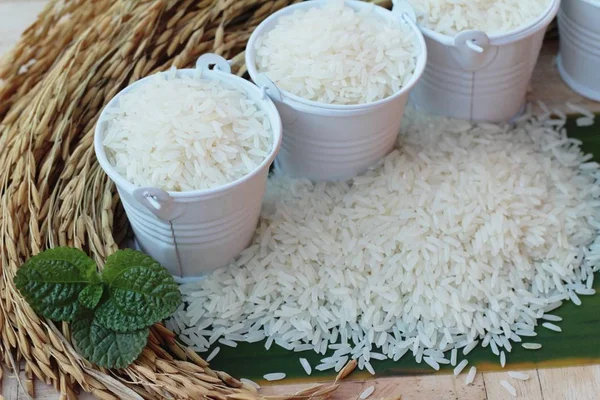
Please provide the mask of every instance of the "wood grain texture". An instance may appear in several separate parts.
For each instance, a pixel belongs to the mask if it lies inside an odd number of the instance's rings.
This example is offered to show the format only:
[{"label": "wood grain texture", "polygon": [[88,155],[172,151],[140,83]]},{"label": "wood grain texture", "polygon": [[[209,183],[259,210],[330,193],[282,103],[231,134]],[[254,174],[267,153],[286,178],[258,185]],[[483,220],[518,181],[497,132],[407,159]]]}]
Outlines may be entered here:
[{"label": "wood grain texture", "polygon": [[[478,374],[473,384],[467,387],[464,383],[465,373],[457,378],[447,375],[437,375],[413,377],[384,378],[365,381],[350,381],[342,383],[339,389],[333,396],[334,400],[355,400],[366,387],[374,385],[376,389],[371,399],[394,399],[401,395],[403,400],[455,400],[488,400],[507,399],[512,398],[500,384],[500,380],[506,380],[516,387],[519,399],[536,400],[592,400],[600,398],[600,366],[591,366],[529,371],[530,379],[523,382],[509,378],[505,372]],[[553,61],[558,47],[557,43],[548,43],[544,48],[533,79],[529,100],[542,100],[551,106],[562,106],[566,100],[600,111],[600,104],[587,100],[573,92],[563,83],[554,66]],[[16,41],[20,34],[35,18],[46,1],[12,0],[0,0],[0,56]],[[2,394],[7,400],[23,400],[29,398],[20,389],[13,373],[6,372],[2,382]],[[263,394],[277,394],[290,393],[311,385],[279,385],[263,388]],[[59,394],[51,387],[37,381],[35,391],[38,399],[57,399]],[[79,399],[92,399],[92,395],[82,394]]]},{"label": "wood grain texture", "polygon": [[523,381],[511,378],[508,374],[508,367],[505,371],[493,373],[485,373],[484,378],[485,386],[488,400],[502,400],[511,397],[505,388],[500,384],[503,379],[517,389],[517,397],[514,399],[531,400],[545,400],[543,396],[542,391],[536,370],[532,370],[518,371],[521,372],[526,373],[531,377],[527,380]]},{"label": "wood grain texture", "polygon": [[577,367],[554,369],[538,370],[538,374],[543,394],[543,400],[591,400],[600,398],[600,366],[589,366],[585,367]]},{"label": "wood grain texture", "polygon": [[[370,398],[391,400],[399,397],[404,400],[421,400],[425,399],[448,400],[460,399],[469,400],[478,400],[486,397],[482,374],[478,375],[472,385],[466,386],[464,382],[464,374],[457,378],[452,375],[438,375],[411,377],[382,378],[363,381],[351,381],[343,382],[340,387],[332,396],[331,400],[341,400],[356,399],[368,386],[375,386],[375,391]],[[267,395],[290,394],[311,386],[311,384],[300,384],[296,385],[280,385],[261,388],[261,393]]]},{"label": "wood grain texture", "polygon": [[564,82],[560,76],[555,65],[555,59],[559,49],[558,41],[547,41],[544,45],[533,75],[531,85],[531,90],[528,95],[528,100],[534,102],[537,100],[542,100],[550,107],[563,107],[568,100],[574,104],[582,105],[596,112],[600,112],[600,103],[587,99],[571,90]]}]

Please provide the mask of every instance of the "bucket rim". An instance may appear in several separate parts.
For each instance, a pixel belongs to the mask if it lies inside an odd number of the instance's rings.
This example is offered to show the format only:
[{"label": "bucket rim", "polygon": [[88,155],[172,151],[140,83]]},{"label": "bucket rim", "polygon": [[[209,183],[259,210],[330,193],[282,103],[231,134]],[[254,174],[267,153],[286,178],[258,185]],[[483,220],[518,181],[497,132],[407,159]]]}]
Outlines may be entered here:
[{"label": "bucket rim", "polygon": [[454,35],[450,35],[439,33],[418,23],[418,25],[424,36],[437,41],[448,46],[454,46],[457,36],[464,32],[475,31],[484,33],[489,39],[491,46],[498,46],[508,44],[529,36],[545,26],[549,25],[556,15],[560,7],[561,0],[551,0],[541,15],[527,24],[516,28],[510,31],[489,35],[482,31],[476,30],[464,30]]},{"label": "bucket rim", "polygon": [[[265,111],[271,124],[272,146],[268,154],[262,162],[247,174],[233,181],[214,188],[189,191],[165,191],[171,198],[186,201],[192,201],[199,198],[212,197],[223,193],[251,179],[259,174],[273,162],[281,146],[282,138],[282,124],[280,116],[274,103],[268,96],[264,96],[258,87],[245,79],[229,73],[220,71],[216,68],[212,70],[202,70],[202,77],[211,80],[218,80],[229,84],[243,92],[254,92],[258,98],[262,98],[262,104],[257,105]],[[115,184],[119,190],[124,190],[130,195],[136,190],[144,187],[134,184],[118,173],[114,167],[109,161],[103,144],[104,134],[102,127],[103,123],[107,121],[106,111],[114,106],[122,95],[156,78],[159,74],[169,72],[164,71],[143,78],[127,86],[120,91],[105,105],[100,114],[94,128],[94,149],[96,157],[102,169]],[[199,68],[187,68],[183,69],[177,69],[176,74],[195,75],[199,73]]]},{"label": "bucket rim", "polygon": [[[403,18],[403,15],[375,4],[357,0],[344,0],[344,4],[358,11],[372,10],[390,21],[408,24],[415,35],[416,44],[421,48],[417,56],[415,68],[409,81],[400,90],[385,98],[373,102],[358,104],[327,104],[303,98],[283,89],[276,87],[281,95],[281,103],[324,111],[353,111],[366,110],[386,104],[408,94],[417,83],[423,74],[427,63],[427,49],[424,36],[415,21],[408,17]],[[260,23],[253,31],[247,43],[245,50],[245,61],[250,77],[254,82],[260,74],[256,67],[254,46],[259,37],[267,31],[267,26],[283,16],[288,15],[296,11],[327,5],[328,0],[309,0],[287,6],[272,14]]]}]

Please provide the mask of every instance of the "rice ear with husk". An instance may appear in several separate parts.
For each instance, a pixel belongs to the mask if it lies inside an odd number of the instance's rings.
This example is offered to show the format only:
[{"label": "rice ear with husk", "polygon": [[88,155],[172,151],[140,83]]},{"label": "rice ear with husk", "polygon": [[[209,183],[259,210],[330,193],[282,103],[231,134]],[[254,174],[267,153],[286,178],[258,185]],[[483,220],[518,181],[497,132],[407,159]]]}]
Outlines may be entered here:
[{"label": "rice ear with husk", "polygon": [[[242,54],[251,31],[273,12],[297,0],[160,0],[120,1],[100,0],[92,2],[51,0],[34,23],[0,65],[0,167],[1,197],[0,232],[2,279],[0,283],[0,325],[2,361],[8,368],[16,369],[22,360],[28,375],[25,388],[31,390],[35,378],[54,386],[63,398],[75,398],[79,388],[100,398],[113,399],[212,398],[260,398],[226,373],[215,373],[202,358],[176,341],[173,334],[160,324],[154,328],[148,346],[134,364],[125,369],[109,371],[95,367],[80,356],[72,345],[68,324],[55,324],[37,316],[18,292],[13,282],[16,271],[26,259],[49,247],[70,246],[85,249],[101,266],[106,256],[117,250],[127,231],[127,221],[114,186],[98,165],[93,150],[93,130],[101,109],[120,90],[137,79],[172,67],[191,67],[202,53],[213,52],[233,60],[233,70],[240,74],[245,72]],[[326,397],[334,387],[323,385],[312,398]]]}]

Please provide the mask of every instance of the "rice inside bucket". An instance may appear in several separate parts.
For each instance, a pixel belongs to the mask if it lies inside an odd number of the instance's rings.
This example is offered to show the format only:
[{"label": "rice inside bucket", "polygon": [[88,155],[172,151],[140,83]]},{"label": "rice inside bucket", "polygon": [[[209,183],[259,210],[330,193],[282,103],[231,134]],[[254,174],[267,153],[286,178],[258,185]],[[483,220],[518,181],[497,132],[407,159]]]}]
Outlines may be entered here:
[{"label": "rice inside bucket", "polygon": [[[448,23],[440,15],[437,25],[425,22],[420,24],[429,52],[428,64],[422,79],[413,91],[412,100],[418,109],[431,113],[469,120],[499,122],[506,122],[519,115],[524,108],[529,83],[540,52],[546,29],[557,13],[560,0],[552,0],[547,2],[541,13],[534,18],[527,17],[506,25],[499,33],[494,33],[494,28],[482,23],[480,27],[490,29],[492,33],[474,29],[467,29],[453,35],[446,34],[460,27],[475,27],[465,21]],[[448,1],[429,1],[424,4],[456,4]],[[414,2],[404,0],[396,3],[405,4]],[[428,21],[426,17],[421,16],[420,21]],[[431,30],[430,25],[437,28]],[[462,6],[467,3],[459,2]]]},{"label": "rice inside bucket", "polygon": [[[230,74],[229,64],[221,57],[209,54],[199,58],[196,69],[183,69],[145,78],[122,90],[104,109],[96,126],[95,149],[100,165],[115,183],[135,234],[137,245],[180,278],[193,278],[224,265],[240,253],[249,243],[257,223],[269,168],[279,148],[281,139],[281,123],[275,106],[256,86]],[[135,91],[148,96],[169,95],[172,90],[189,97],[181,100],[138,97]],[[214,70],[208,69],[211,64],[217,64]]]},{"label": "rice inside bucket", "polygon": [[[289,6],[270,16],[252,34],[246,49],[246,62],[250,76],[257,84],[266,86],[282,117],[284,132],[282,149],[276,161],[277,168],[288,175],[318,180],[344,180],[361,173],[392,150],[409,92],[421,76],[426,62],[426,50],[423,38],[410,14],[397,10],[390,11],[375,5],[353,0],[341,1],[316,0]],[[389,58],[381,42],[391,32],[395,32],[397,49],[389,48]],[[346,38],[346,27],[356,32],[354,36]],[[340,20],[332,23],[334,14]],[[379,30],[373,29],[376,22]]]}]

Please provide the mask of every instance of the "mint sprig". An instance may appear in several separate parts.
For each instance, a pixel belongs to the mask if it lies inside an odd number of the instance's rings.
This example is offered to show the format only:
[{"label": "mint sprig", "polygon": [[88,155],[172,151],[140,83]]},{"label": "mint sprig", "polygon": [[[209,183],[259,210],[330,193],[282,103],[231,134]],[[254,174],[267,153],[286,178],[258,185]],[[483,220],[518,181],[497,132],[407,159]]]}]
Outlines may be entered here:
[{"label": "mint sprig", "polygon": [[18,270],[14,280],[16,286],[34,310],[39,314],[56,321],[71,321],[77,309],[79,293],[92,283],[100,281],[95,263],[81,250],[61,247],[48,250],[31,258]]},{"label": "mint sprig", "polygon": [[112,368],[125,368],[137,359],[147,342],[149,332],[149,328],[145,327],[141,329],[129,332],[118,332],[104,327],[98,323],[93,312],[89,310],[85,310],[78,314],[71,324],[72,336],[77,348],[83,357],[97,365]]},{"label": "mint sprig", "polygon": [[101,284],[87,285],[79,294],[78,299],[80,304],[86,308],[92,310],[96,308],[100,301],[104,292],[104,286]]},{"label": "mint sprig", "polygon": [[95,262],[79,249],[60,247],[42,252],[28,260],[17,272],[14,282],[20,292],[38,314],[56,321],[71,321],[72,336],[75,345],[85,358],[101,367],[122,368],[135,361],[145,346],[151,325],[170,316],[181,303],[181,295],[173,278],[167,270],[149,256],[133,250],[120,250],[108,257],[103,274],[99,274]]},{"label": "mint sprig", "polygon": [[107,258],[102,278],[109,288],[110,296],[97,310],[96,314],[98,323],[105,327],[121,332],[127,332],[145,327],[153,323],[164,319],[173,313],[181,302],[181,297],[173,278],[159,263],[142,253],[131,250],[123,250],[112,255]]}]

